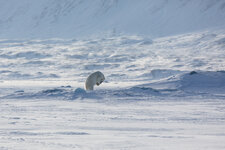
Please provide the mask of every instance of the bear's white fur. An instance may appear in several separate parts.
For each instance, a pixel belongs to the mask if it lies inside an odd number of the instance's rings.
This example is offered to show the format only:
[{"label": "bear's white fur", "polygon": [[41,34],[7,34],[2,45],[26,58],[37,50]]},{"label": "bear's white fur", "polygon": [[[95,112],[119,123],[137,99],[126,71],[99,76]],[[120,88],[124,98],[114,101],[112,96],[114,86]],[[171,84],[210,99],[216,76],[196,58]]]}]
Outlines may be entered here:
[{"label": "bear's white fur", "polygon": [[98,72],[95,72],[88,76],[88,78],[86,80],[85,85],[85,89],[88,90],[94,90],[94,85],[95,85],[99,86],[105,79],[104,75],[100,71],[96,71]]}]

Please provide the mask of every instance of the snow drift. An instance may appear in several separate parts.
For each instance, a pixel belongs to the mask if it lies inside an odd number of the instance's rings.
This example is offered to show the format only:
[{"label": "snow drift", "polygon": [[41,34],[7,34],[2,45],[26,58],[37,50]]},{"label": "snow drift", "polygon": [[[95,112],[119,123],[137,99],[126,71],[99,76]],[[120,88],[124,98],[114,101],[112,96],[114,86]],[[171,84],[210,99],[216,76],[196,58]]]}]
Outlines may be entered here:
[{"label": "snow drift", "polygon": [[126,88],[121,88],[103,89],[95,91],[85,91],[84,89],[80,88],[73,89],[71,86],[63,86],[30,93],[23,90],[21,91],[17,91],[1,98],[4,99],[53,99],[51,98],[58,99],[68,100],[85,99],[103,99],[107,97],[130,98],[137,99],[135,100],[142,99],[153,97],[165,98],[169,99],[170,98],[174,99],[174,98],[183,96],[184,97],[193,97],[200,96],[203,98],[207,97],[210,98],[225,99],[225,71],[210,72],[210,71],[205,72],[203,71],[191,71],[193,72],[180,74],[175,76],[170,76],[168,73],[168,78],[163,78],[159,81],[142,85],[137,85],[132,87]]},{"label": "snow drift", "polygon": [[[96,99],[100,97],[132,97],[136,99],[145,97],[147,99],[153,96],[160,96],[161,98],[179,96],[202,96],[206,95],[219,96],[224,96],[224,64],[225,30],[220,30],[199,32],[160,38],[152,39],[140,36],[129,36],[125,35],[105,37],[91,39],[69,40],[62,39],[40,40],[0,40],[0,98],[26,98],[30,99],[37,98],[53,98],[65,99],[92,98]],[[96,88],[97,92],[87,93],[78,89],[83,87],[88,74],[100,69],[106,75],[106,82],[101,86]],[[24,85],[28,86],[24,89]]]},{"label": "snow drift", "polygon": [[168,94],[174,96],[192,96],[197,95],[206,96],[204,95],[210,96],[214,95],[215,96],[220,96],[224,97],[225,95],[225,72],[223,71],[215,71],[217,72],[209,71],[191,71],[193,72],[179,74],[174,76],[167,76],[169,77],[156,82],[148,84],[137,86],[141,89],[146,90],[150,89],[151,91],[153,90],[159,93],[163,94],[163,93],[167,95]]}]

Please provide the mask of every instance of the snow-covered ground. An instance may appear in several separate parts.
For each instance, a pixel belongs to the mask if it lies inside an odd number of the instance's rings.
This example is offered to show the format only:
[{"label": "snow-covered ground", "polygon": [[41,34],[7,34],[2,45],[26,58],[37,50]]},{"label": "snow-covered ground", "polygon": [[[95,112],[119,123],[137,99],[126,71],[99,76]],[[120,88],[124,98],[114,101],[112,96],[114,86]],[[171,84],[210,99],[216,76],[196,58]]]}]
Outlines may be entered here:
[{"label": "snow-covered ground", "polygon": [[[37,0],[0,0],[0,150],[21,150],[90,149],[99,150],[112,149],[181,150],[225,150],[225,145],[225,17],[225,0],[138,0]],[[84,91],[84,83],[89,74],[99,70],[104,73],[106,79],[100,86],[96,86],[94,91]]]},{"label": "snow-covered ground", "polygon": [[125,98],[119,100],[112,97],[102,100],[99,99],[70,101],[51,99],[36,100],[31,98],[28,100],[9,100],[1,101],[0,149],[3,150],[11,149],[15,150],[66,149],[136,149],[150,149],[157,150],[161,149],[208,150],[212,150],[217,149],[222,150],[225,148],[224,139],[225,134],[224,127],[224,100],[218,99],[209,99],[205,100],[180,98],[176,100],[168,100],[160,98],[151,98],[147,100],[129,100]]},{"label": "snow-covered ground", "polygon": [[[214,31],[204,31],[153,39],[146,37],[122,35],[118,36],[109,36],[78,40],[74,39],[69,40],[61,39],[37,40],[0,40],[0,50],[0,100],[0,150],[13,149],[17,150],[22,149],[192,149],[201,150],[224,149],[225,131],[225,74],[224,70],[225,66],[225,29]],[[106,81],[92,92],[86,92],[82,90],[86,77],[97,69],[105,73]]]}]

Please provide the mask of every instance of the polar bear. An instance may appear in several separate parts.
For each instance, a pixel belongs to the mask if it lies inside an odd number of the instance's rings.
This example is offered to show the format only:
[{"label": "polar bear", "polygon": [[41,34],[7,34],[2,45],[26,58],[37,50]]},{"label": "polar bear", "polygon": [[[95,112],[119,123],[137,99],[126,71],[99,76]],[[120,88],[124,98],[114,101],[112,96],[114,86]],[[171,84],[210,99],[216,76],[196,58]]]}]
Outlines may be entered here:
[{"label": "polar bear", "polygon": [[104,75],[100,71],[96,71],[98,72],[95,72],[89,75],[87,79],[86,80],[85,85],[85,89],[88,90],[94,90],[94,85],[95,85],[99,86],[105,79]]}]

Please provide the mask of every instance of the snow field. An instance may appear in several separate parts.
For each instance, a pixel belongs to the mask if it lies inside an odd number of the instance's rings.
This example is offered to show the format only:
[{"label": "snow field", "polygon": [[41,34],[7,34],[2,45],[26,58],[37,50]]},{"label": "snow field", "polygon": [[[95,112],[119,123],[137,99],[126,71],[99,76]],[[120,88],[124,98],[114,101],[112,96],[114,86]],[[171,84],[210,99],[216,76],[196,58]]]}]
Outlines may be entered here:
[{"label": "snow field", "polygon": [[[205,31],[154,39],[147,37],[126,35],[101,37],[86,39],[77,39],[21,40],[13,40],[1,39],[0,44],[0,145],[0,150],[49,149],[153,149],[184,149],[209,150],[214,149],[221,150],[225,148],[224,112],[225,104],[224,56],[225,38],[224,29],[213,31]],[[86,92],[82,89],[87,76],[96,70],[100,70],[106,76],[106,81],[93,92]]]},{"label": "snow field", "polygon": [[0,133],[1,137],[0,144],[1,149],[13,149],[17,150],[22,149],[84,149],[175,149],[224,149],[224,137],[225,133],[224,128],[224,101],[215,99],[200,101],[196,99],[193,101],[185,101],[181,99],[173,101],[161,100],[157,99],[145,101],[134,101],[124,100],[122,101],[113,99],[100,101],[96,100],[59,101],[57,100],[19,100],[1,101],[1,122]]}]

